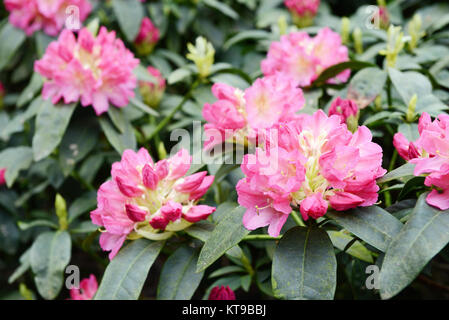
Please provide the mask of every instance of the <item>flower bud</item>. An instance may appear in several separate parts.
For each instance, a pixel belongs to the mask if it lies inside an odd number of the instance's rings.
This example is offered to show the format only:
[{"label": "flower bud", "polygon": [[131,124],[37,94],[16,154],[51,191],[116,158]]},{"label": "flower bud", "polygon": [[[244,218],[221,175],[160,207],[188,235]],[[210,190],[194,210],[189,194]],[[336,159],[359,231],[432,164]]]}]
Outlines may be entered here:
[{"label": "flower bud", "polygon": [[125,207],[126,213],[130,220],[134,221],[135,222],[139,222],[144,221],[146,216],[149,212],[146,210],[136,205],[132,204],[126,204]]},{"label": "flower bud", "polygon": [[151,53],[159,39],[160,35],[158,28],[156,27],[148,17],[143,18],[139,32],[134,42],[135,45],[139,54],[145,56]]},{"label": "flower bud", "polygon": [[200,78],[205,78],[210,75],[210,71],[212,64],[213,66],[214,60],[215,50],[211,43],[206,40],[205,38],[200,36],[196,38],[195,47],[192,43],[188,43],[187,47],[189,52],[186,56],[189,60],[193,61],[197,67]]},{"label": "flower bud", "polygon": [[205,219],[216,210],[216,208],[205,205],[196,205],[189,209],[188,213],[183,214],[183,217],[186,221],[194,223]]},{"label": "flower bud", "polygon": [[422,24],[422,20],[420,15],[419,14],[415,14],[412,19],[408,25],[408,29],[410,37],[410,39],[408,43],[409,48],[412,52],[417,46],[418,42],[425,34],[426,33],[421,31]]},{"label": "flower bud", "polygon": [[159,70],[153,67],[149,66],[147,69],[150,74],[155,78],[155,82],[143,81],[139,81],[139,91],[143,98],[144,102],[148,105],[153,108],[157,108],[164,94],[166,86],[166,82]]},{"label": "flower bud", "polygon": [[397,58],[399,54],[402,50],[404,46],[403,38],[404,34],[401,30],[401,26],[397,27],[390,25],[387,32],[387,46],[385,50],[381,50],[379,53],[386,56],[387,64],[388,67],[395,67],[396,65]]},{"label": "flower bud", "polygon": [[406,121],[410,123],[414,122],[416,115],[415,111],[418,97],[417,96],[416,92],[412,97],[409,102],[408,108],[406,114]]},{"label": "flower bud", "polygon": [[285,0],[284,3],[291,13],[293,21],[296,26],[300,28],[311,26],[320,6],[320,0]]},{"label": "flower bud", "polygon": [[341,35],[342,43],[346,45],[349,39],[350,29],[350,22],[349,18],[345,17],[344,16],[341,20]]},{"label": "flower bud", "polygon": [[142,176],[143,184],[148,188],[152,190],[156,189],[157,185],[159,181],[159,178],[157,174],[157,170],[153,169],[150,165],[147,164],[143,167],[142,172]]},{"label": "flower bud", "polygon": [[176,202],[170,200],[160,209],[162,214],[167,220],[171,221],[175,221],[182,217],[182,205]]},{"label": "flower bud", "polygon": [[161,215],[155,215],[157,216],[153,216],[149,223],[154,229],[166,230],[165,229],[169,222],[169,220],[165,217]]},{"label": "flower bud", "polygon": [[340,117],[341,123],[346,123],[350,131],[355,132],[358,126],[358,122],[359,112],[357,104],[353,101],[349,99],[344,99],[337,97],[332,103],[328,115],[336,115]]},{"label": "flower bud", "polygon": [[231,290],[229,286],[217,286],[212,289],[208,298],[208,300],[236,300],[235,293]]},{"label": "flower bud", "polygon": [[353,32],[352,37],[353,35],[354,45],[355,49],[357,54],[362,54],[363,52],[363,48],[362,33],[362,29],[361,31],[360,27],[356,27]]},{"label": "flower bud", "polygon": [[326,214],[328,208],[328,204],[323,198],[321,192],[317,192],[310,196],[309,196],[302,201],[300,205],[300,211],[302,216],[304,220],[308,220],[309,217],[316,219]]}]

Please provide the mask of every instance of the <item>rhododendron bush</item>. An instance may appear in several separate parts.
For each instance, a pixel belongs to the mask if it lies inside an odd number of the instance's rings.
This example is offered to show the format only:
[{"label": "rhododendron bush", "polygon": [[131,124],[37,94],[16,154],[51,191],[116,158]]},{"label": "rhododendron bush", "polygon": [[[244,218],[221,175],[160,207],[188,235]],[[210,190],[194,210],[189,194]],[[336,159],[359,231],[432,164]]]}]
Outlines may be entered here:
[{"label": "rhododendron bush", "polygon": [[449,238],[449,6],[448,1],[354,1],[296,0],[146,0],[4,0],[0,14],[0,299],[114,300],[119,299],[207,299],[211,300],[258,299],[353,299],[448,298]]}]

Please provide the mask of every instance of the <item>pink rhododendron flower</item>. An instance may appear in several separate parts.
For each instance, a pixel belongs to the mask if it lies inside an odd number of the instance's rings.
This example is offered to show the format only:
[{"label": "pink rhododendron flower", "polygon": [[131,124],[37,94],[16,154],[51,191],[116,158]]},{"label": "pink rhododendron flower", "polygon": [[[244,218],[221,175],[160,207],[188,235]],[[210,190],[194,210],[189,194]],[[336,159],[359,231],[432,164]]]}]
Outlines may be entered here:
[{"label": "pink rhododendron flower", "polygon": [[0,186],[5,184],[6,183],[5,176],[6,169],[5,168],[1,168],[3,169],[0,169]]},{"label": "pink rhododendron flower", "polygon": [[118,107],[123,107],[127,105],[130,97],[134,96],[134,91],[137,81],[132,70],[138,65],[139,60],[135,59],[131,51],[126,48],[121,40],[116,38],[114,31],[108,32],[105,27],[101,27],[97,38],[86,28],[81,29],[77,38],[70,30],[63,30],[57,41],[50,43],[42,59],[35,62],[35,71],[41,74],[45,79],[42,94],[44,99],[51,99],[53,103],[58,103],[62,98],[65,104],[80,100],[83,106],[92,105],[97,115],[107,112],[110,103]]},{"label": "pink rhododendron flower", "polygon": [[388,29],[388,28],[390,24],[390,18],[388,10],[385,6],[379,6],[379,9],[376,15],[373,19],[372,23],[376,24],[377,23],[379,28],[384,29]]},{"label": "pink rhododendron flower", "polygon": [[155,77],[156,83],[145,81],[139,81],[139,90],[146,104],[154,108],[157,108],[163,96],[166,86],[166,81],[159,70],[153,67],[149,66],[147,69],[150,74]]},{"label": "pink rhododendron flower", "polygon": [[313,21],[313,19],[316,15],[320,5],[320,0],[285,0],[284,3],[289,10],[292,14],[294,23],[300,27],[305,27],[311,25]]},{"label": "pink rhododendron flower", "polygon": [[184,177],[190,167],[192,158],[186,150],[182,149],[172,157],[154,163],[146,149],[141,148],[137,153],[131,150],[125,150],[120,162],[113,163],[111,173],[112,179],[102,184],[97,195],[98,208],[90,213],[93,224],[105,227],[100,237],[100,245],[104,251],[111,251],[108,258],[112,259],[117,253],[127,238],[134,239],[143,237],[154,240],[168,239],[176,231],[182,230],[195,222],[205,219],[215,211],[214,207],[196,204],[207,191],[213,182],[215,176],[208,176],[205,171]]},{"label": "pink rhododendron flower", "polygon": [[[339,63],[344,62],[349,60],[347,47],[342,44],[340,35],[326,27],[320,30],[316,36],[312,38],[305,32],[293,32],[287,35],[282,36],[279,42],[275,42],[271,43],[266,59],[262,60],[261,67],[265,76],[272,75],[278,72],[284,73],[294,79],[297,85],[304,87],[309,85],[327,68]],[[346,82],[351,74],[349,69],[342,72],[332,79],[328,80],[328,83]]]},{"label": "pink rhododendron flower", "polygon": [[148,17],[144,17],[142,21],[140,29],[138,34],[134,42],[138,51],[142,55],[147,55],[153,51],[154,47],[158,41],[160,36],[159,30],[152,22]]},{"label": "pink rhododendron flower", "polygon": [[12,25],[18,28],[23,29],[28,36],[32,35],[36,30],[42,30],[50,36],[56,36],[63,28],[68,16],[66,10],[70,6],[76,6],[79,11],[79,16],[80,22],[84,21],[92,10],[92,6],[88,0],[5,0],[4,3],[6,8],[10,13],[9,20]]},{"label": "pink rhododendron flower", "polygon": [[208,300],[236,300],[235,294],[232,289],[231,290],[229,286],[215,286],[211,291],[209,295]]},{"label": "pink rhododendron flower", "polygon": [[70,289],[70,292],[71,300],[92,300],[96,293],[98,289],[98,284],[96,278],[92,273],[88,278],[83,279],[80,283],[80,288],[74,288]]},{"label": "pink rhododendron flower", "polygon": [[254,83],[253,85],[244,91],[232,87],[225,84],[214,84],[211,91],[218,100],[212,104],[205,103],[203,110],[203,116],[208,123],[205,126],[205,131],[206,137],[205,148],[227,141],[234,141],[245,145],[256,141],[258,130],[272,127],[276,123],[290,120],[295,117],[295,113],[301,109],[305,103],[302,90],[296,87],[289,77],[279,74],[258,79]]},{"label": "pink rhododendron flower", "polygon": [[[381,167],[382,159],[382,150],[380,146],[372,142],[372,135],[367,127],[361,126],[352,134],[336,115],[328,117],[321,109],[310,115],[302,114],[297,119],[287,123],[282,123],[267,131],[265,149],[257,148],[255,154],[246,154],[241,168],[246,177],[237,183],[238,203],[247,209],[243,219],[244,226],[250,230],[269,225],[268,232],[271,236],[278,236],[283,225],[294,207],[298,207],[305,221],[310,217],[316,219],[324,215],[329,207],[341,212],[359,206],[370,206],[377,201],[379,188],[376,183],[376,179],[384,175],[386,171]],[[273,129],[277,132],[273,139]]]},{"label": "pink rhododendron flower", "polygon": [[401,156],[407,161],[416,165],[414,171],[414,176],[419,176],[426,173],[425,185],[431,187],[436,187],[429,194],[426,199],[427,203],[442,210],[449,209],[449,186],[448,182],[449,172],[449,115],[445,114],[441,114],[432,122],[428,113],[424,112],[419,119],[418,129],[420,136],[415,142],[410,142],[400,133],[395,134],[393,143]]}]

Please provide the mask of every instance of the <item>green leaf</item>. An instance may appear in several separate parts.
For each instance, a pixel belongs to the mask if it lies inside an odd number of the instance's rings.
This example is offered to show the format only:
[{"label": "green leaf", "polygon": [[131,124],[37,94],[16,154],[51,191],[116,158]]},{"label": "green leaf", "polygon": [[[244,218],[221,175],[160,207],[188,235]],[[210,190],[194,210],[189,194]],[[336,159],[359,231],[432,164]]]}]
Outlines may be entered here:
[{"label": "green leaf", "polygon": [[43,79],[41,75],[39,73],[35,72],[34,72],[28,85],[27,86],[22,92],[19,97],[17,101],[17,105],[19,108],[23,106],[30,101],[31,101],[36,94],[42,87],[43,83]]},{"label": "green leaf", "polygon": [[245,213],[246,209],[240,206],[227,213],[227,215],[219,223],[206,241],[200,253],[198,261],[197,272],[203,271],[204,270],[219,258],[229,249],[233,247],[239,243],[243,237],[245,237],[250,231],[245,228],[242,223],[243,215]]},{"label": "green leaf", "polygon": [[387,249],[388,245],[394,237],[398,234],[402,227],[402,223],[389,213],[380,207],[374,206],[369,207],[359,207],[343,212],[328,212],[327,216],[335,220],[340,225],[358,237],[379,250],[383,252]]},{"label": "green leaf", "polygon": [[165,242],[161,241],[154,242],[146,239],[141,239],[133,241],[125,247],[120,250],[120,251],[109,264],[106,270],[94,300],[137,300],[139,296],[151,266],[154,262],[163,246]]},{"label": "green leaf", "polygon": [[413,281],[414,279],[435,255],[443,249],[449,242],[449,210],[442,211],[430,206],[426,202],[427,193],[420,196],[417,203],[406,224],[400,232],[391,243],[386,252],[379,278],[380,286],[380,294],[383,299],[389,299],[397,294]]},{"label": "green leaf", "polygon": [[49,227],[57,230],[59,228],[57,224],[51,221],[42,219],[37,219],[39,220],[34,220],[30,222],[18,221],[18,223],[17,224],[20,230],[26,230],[35,227]]},{"label": "green leaf", "polygon": [[175,251],[167,260],[164,264],[159,281],[157,293],[157,299],[162,300],[189,300],[192,296],[197,288],[205,272],[195,273],[196,264],[198,259],[198,252],[191,247],[183,246]]},{"label": "green leaf", "polygon": [[359,70],[365,68],[371,67],[375,67],[376,66],[371,63],[362,61],[357,61],[353,60],[355,61],[350,61],[337,64],[330,67],[324,70],[320,75],[314,82],[313,85],[316,86],[320,86],[325,84],[327,80],[333,78],[342,72],[347,69],[355,70]]},{"label": "green leaf", "polygon": [[135,98],[130,98],[130,104],[142,111],[150,115],[155,116],[159,116],[159,113],[147,105],[143,102]]},{"label": "green leaf", "polygon": [[407,163],[389,172],[385,175],[377,180],[377,183],[382,184],[380,183],[385,183],[394,180],[400,180],[405,177],[408,178],[413,175],[415,165],[411,163]]},{"label": "green leaf", "polygon": [[223,48],[226,50],[238,43],[245,40],[250,40],[248,39],[254,40],[269,39],[271,35],[269,32],[262,30],[245,30],[243,31],[238,33],[229,39],[224,43]]},{"label": "green leaf", "polygon": [[398,92],[406,106],[408,106],[410,101],[414,94],[416,94],[418,98],[416,108],[416,113],[420,114],[425,111],[433,116],[437,116],[442,110],[447,109],[446,105],[440,101],[437,97],[432,94],[432,85],[429,79],[422,74],[414,71],[404,72],[399,71],[393,68],[388,68],[389,76],[395,88]]},{"label": "green leaf", "polygon": [[14,118],[9,121],[0,131],[0,138],[7,142],[12,134],[18,132],[22,132],[24,127],[24,123],[36,115],[44,102],[41,97],[37,97],[39,98],[34,99],[25,112],[17,114]]},{"label": "green leaf", "polygon": [[128,121],[123,134],[118,133],[111,124],[110,121],[104,118],[99,118],[99,122],[102,129],[106,137],[114,149],[121,155],[125,149],[131,149],[135,150],[137,145],[136,138],[132,126]]},{"label": "green leaf", "polygon": [[17,280],[20,277],[27,271],[29,270],[30,266],[30,248],[29,248],[21,255],[19,259],[20,265],[15,270],[12,275],[8,278],[8,283],[10,284]]},{"label": "green leaf", "polygon": [[37,114],[36,121],[36,131],[33,137],[32,145],[34,158],[35,162],[41,160],[50,155],[55,148],[59,145],[63,137],[72,115],[76,107],[76,103],[65,105],[59,104],[54,106],[49,100],[45,100]]},{"label": "green leaf", "polygon": [[272,283],[273,291],[276,297],[284,299],[311,299],[328,300],[333,299],[336,287],[336,279],[337,263],[333,247],[329,237],[324,230],[317,228],[294,227],[286,232],[275,249],[272,267]]},{"label": "green leaf", "polygon": [[209,238],[211,234],[215,227],[215,225],[207,220],[203,220],[193,224],[193,225],[183,230],[187,233],[187,234],[191,236],[204,242]]},{"label": "green leaf", "polygon": [[1,45],[0,48],[0,70],[4,69],[16,52],[25,40],[26,38],[25,33],[21,30],[14,27],[10,24],[6,23],[0,31],[0,41]]},{"label": "green leaf", "polygon": [[229,265],[231,266],[226,266],[215,271],[210,274],[208,278],[212,278],[221,276],[226,274],[238,272],[246,272],[245,269],[240,266]]},{"label": "green leaf", "polygon": [[137,36],[140,29],[141,23],[144,16],[144,11],[142,5],[139,0],[112,0],[112,6],[115,14],[117,18],[121,29],[129,42],[133,42]]},{"label": "green leaf", "polygon": [[24,147],[14,147],[3,150],[0,154],[0,168],[6,168],[5,177],[6,183],[8,187],[12,186],[20,171],[29,168],[33,160],[33,153],[31,148],[22,146]]},{"label": "green leaf", "polygon": [[59,162],[61,165],[62,170],[65,176],[71,173],[77,163],[90,153],[90,151],[97,145],[98,137],[98,129],[94,122],[85,119],[81,119],[73,123],[72,123],[65,133],[60,145],[59,152]]},{"label": "green leaf", "polygon": [[193,72],[189,69],[183,67],[175,70],[172,72],[170,74],[167,79],[167,83],[171,85],[181,81],[185,79],[191,75],[192,73]]},{"label": "green leaf", "polygon": [[[370,251],[359,241],[355,241],[345,252],[361,260],[369,263],[373,263],[373,258]],[[343,251],[350,242],[354,240],[353,237],[340,231],[328,231],[328,234],[334,246],[339,249]]]},{"label": "green leaf", "polygon": [[44,299],[53,299],[57,297],[62,287],[64,279],[63,275],[65,268],[70,261],[71,253],[71,239],[69,234],[65,231],[60,231],[56,232],[48,232],[40,234],[31,247],[30,258],[30,262],[32,270],[35,275],[34,280],[39,293]]},{"label": "green leaf", "polygon": [[378,68],[365,68],[354,75],[349,84],[347,98],[352,100],[356,102],[358,107],[362,109],[369,105],[382,91],[387,79],[387,74],[385,71]]},{"label": "green leaf", "polygon": [[91,210],[95,209],[97,205],[97,196],[95,191],[91,191],[83,195],[79,198],[74,201],[69,208],[68,213],[68,222],[70,223],[82,214]]},{"label": "green leaf", "polygon": [[203,3],[210,7],[215,9],[219,11],[225,15],[235,20],[236,19],[239,17],[238,13],[231,8],[231,7],[224,3],[216,0],[203,0]]}]

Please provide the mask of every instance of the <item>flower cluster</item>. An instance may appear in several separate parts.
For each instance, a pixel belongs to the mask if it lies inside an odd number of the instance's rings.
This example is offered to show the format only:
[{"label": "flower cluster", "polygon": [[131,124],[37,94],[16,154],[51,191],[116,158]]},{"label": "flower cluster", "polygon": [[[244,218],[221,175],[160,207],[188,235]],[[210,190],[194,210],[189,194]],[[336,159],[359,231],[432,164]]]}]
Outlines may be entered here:
[{"label": "flower cluster", "polygon": [[74,288],[70,289],[70,292],[71,300],[92,300],[94,297],[98,289],[98,284],[96,278],[92,273],[88,278],[83,279],[80,283],[80,288]]},{"label": "flower cluster", "polygon": [[295,113],[301,109],[304,105],[304,99],[302,90],[296,87],[293,82],[288,76],[281,74],[277,74],[272,76],[261,78],[256,80],[253,85],[244,91],[237,89],[225,84],[216,84],[211,88],[214,95],[218,100],[212,104],[205,103],[203,110],[203,117],[208,122],[205,126],[205,131],[206,137],[205,148],[208,148],[219,143],[233,141],[242,144],[255,143],[259,130],[271,127],[280,122],[290,120],[296,116]]},{"label": "flower cluster", "polygon": [[449,115],[445,114],[441,114],[433,122],[428,114],[424,111],[419,120],[418,130],[420,137],[414,142],[409,142],[402,133],[396,133],[393,142],[400,156],[411,163],[415,164],[414,175],[418,176],[423,174],[427,174],[424,184],[429,187],[433,187],[433,189],[426,198],[427,203],[442,210],[449,209]]},{"label": "flower cluster", "polygon": [[154,47],[159,40],[160,36],[159,30],[152,22],[148,17],[144,17],[142,21],[140,29],[138,34],[134,42],[136,46],[138,53],[142,55],[147,55],[153,51]]},{"label": "flower cluster", "polygon": [[329,206],[338,211],[342,211],[359,206],[369,206],[377,202],[379,189],[375,180],[387,172],[381,167],[382,159],[382,148],[373,142],[370,130],[362,125],[353,135],[341,121],[338,116],[326,116],[323,111],[319,110],[312,115],[303,114],[293,121],[277,125],[274,129],[268,130],[264,149],[257,148],[255,154],[245,155],[241,168],[246,177],[237,183],[238,203],[247,209],[243,219],[244,226],[250,230],[269,225],[268,233],[273,236],[278,236],[282,227],[292,210],[292,206],[299,208],[304,220],[310,217],[316,219],[326,214]]},{"label": "flower cluster", "polygon": [[313,19],[316,15],[320,5],[320,0],[285,0],[284,3],[291,13],[293,18],[294,23],[299,27],[306,27],[312,24]]},{"label": "flower cluster", "polygon": [[156,83],[151,82],[147,81],[139,81],[139,91],[143,98],[145,103],[151,107],[157,108],[162,98],[165,91],[166,85],[166,81],[159,70],[153,67],[149,66],[147,69],[150,74],[155,78]]},{"label": "flower cluster", "polygon": [[133,97],[137,81],[132,70],[138,65],[139,61],[124,45],[121,40],[117,39],[114,31],[110,32],[103,26],[96,37],[85,27],[79,31],[78,38],[69,30],[63,30],[57,41],[50,43],[42,59],[35,62],[35,71],[41,74],[45,79],[42,95],[44,99],[51,99],[54,104],[63,99],[65,104],[80,100],[83,106],[93,105],[97,116],[107,111],[110,103],[118,107],[125,107],[129,101],[129,97]]},{"label": "flower cluster", "polygon": [[10,13],[9,20],[12,25],[25,31],[27,35],[31,35],[38,30],[42,30],[50,36],[56,36],[62,29],[68,17],[66,10],[72,6],[76,7],[79,14],[76,18],[79,18],[81,22],[85,20],[92,10],[92,6],[88,0],[55,0],[51,1],[45,0],[5,0],[4,3],[6,8]]},{"label": "flower cluster", "polygon": [[113,163],[111,173],[112,179],[102,184],[97,195],[98,208],[91,212],[91,218],[94,224],[105,227],[100,237],[100,244],[103,250],[110,251],[109,259],[113,258],[121,247],[126,238],[135,239],[142,237],[154,240],[162,240],[171,237],[175,231],[181,230],[196,222],[207,218],[216,208],[205,205],[197,205],[198,201],[207,191],[213,182],[215,176],[207,176],[207,171],[200,172],[184,177],[190,167],[192,158],[185,149],[180,150],[175,156],[154,163],[146,149],[141,148],[137,153],[131,150],[125,150],[120,162]]},{"label": "flower cluster", "polygon": [[[290,76],[301,87],[308,86],[327,68],[336,64],[349,60],[347,47],[342,45],[341,36],[327,27],[320,30],[316,36],[312,38],[305,32],[293,32],[287,35],[282,36],[279,42],[275,42],[271,43],[266,59],[262,60],[261,67],[265,76],[271,75],[280,72]],[[327,81],[330,83],[346,82],[350,75],[350,69],[343,71],[334,78]]]}]

